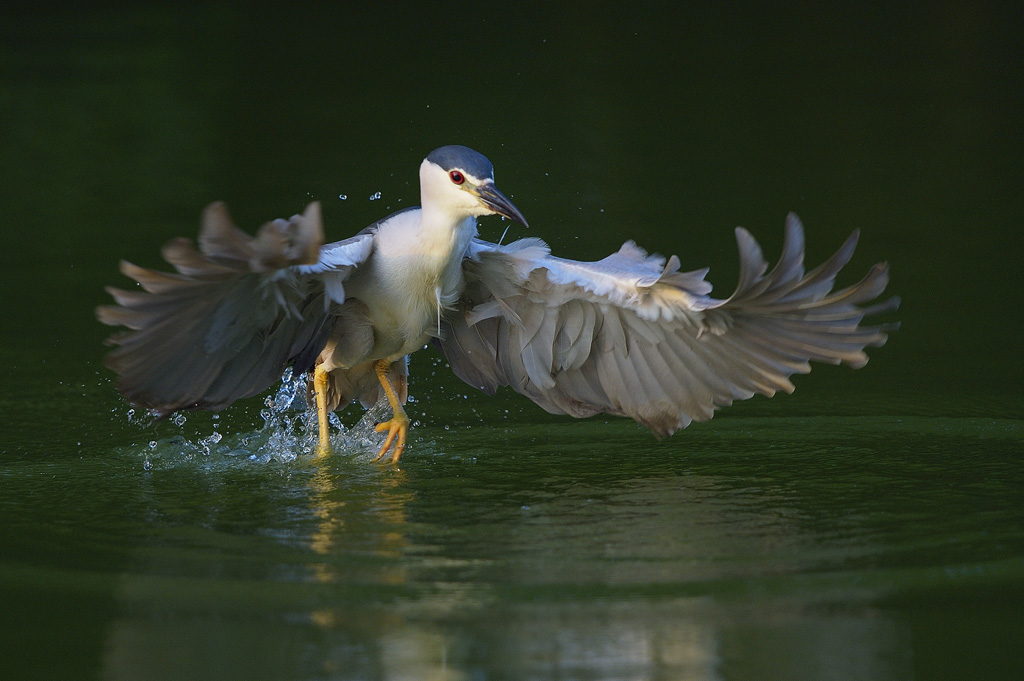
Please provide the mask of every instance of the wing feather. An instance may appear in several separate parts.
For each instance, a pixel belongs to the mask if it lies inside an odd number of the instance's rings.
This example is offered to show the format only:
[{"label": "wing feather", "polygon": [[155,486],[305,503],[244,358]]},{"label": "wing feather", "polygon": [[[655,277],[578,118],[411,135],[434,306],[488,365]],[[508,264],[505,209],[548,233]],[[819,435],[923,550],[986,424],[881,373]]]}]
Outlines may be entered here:
[{"label": "wing feather", "polygon": [[579,369],[584,365],[592,350],[594,339],[599,330],[598,311],[597,307],[586,301],[577,301],[582,309],[583,313],[583,322],[579,336],[576,342],[566,355],[564,369]]},{"label": "wing feather", "polygon": [[256,394],[273,383],[289,363],[311,364],[325,343],[328,327],[328,306],[337,296],[344,302],[343,283],[352,270],[368,257],[373,247],[373,232],[365,232],[350,239],[325,246],[319,204],[311,203],[303,214],[264,224],[253,237],[234,226],[223,204],[213,203],[204,212],[196,248],[188,239],[173,239],[161,251],[175,272],[159,272],[123,262],[120,271],[140,285],[140,290],[107,289],[115,303],[96,308],[100,322],[129,329],[112,336],[107,342],[115,347],[104,361],[118,375],[117,388],[133,402],[162,414],[189,408],[221,409],[239,398]]},{"label": "wing feather", "polygon": [[560,314],[562,318],[562,323],[557,337],[558,343],[558,350],[557,355],[564,358],[566,354],[578,341],[582,332],[586,317],[582,304],[577,300],[570,300],[560,308]]},{"label": "wing feather", "polygon": [[834,291],[834,278],[851,258],[859,236],[855,231],[825,263],[804,273],[804,229],[795,214],[787,217],[782,254],[770,272],[758,242],[744,228],[735,230],[740,259],[739,280],[733,295],[725,299],[711,298],[706,269],[680,273],[678,258],[650,255],[629,241],[615,254],[596,262],[579,262],[553,257],[545,245],[533,239],[502,246],[475,240],[463,265],[469,294],[446,320],[446,336],[438,343],[458,376],[492,393],[500,385],[509,385],[550,412],[582,416],[605,413],[631,417],[660,435],[668,435],[692,422],[710,419],[717,408],[760,394],[771,396],[780,391],[793,392],[792,374],[809,372],[812,361],[861,367],[867,360],[864,348],[881,346],[897,324],[863,324],[865,315],[894,311],[899,299],[875,302],[888,285],[888,267],[884,262],[873,267],[859,283]]}]

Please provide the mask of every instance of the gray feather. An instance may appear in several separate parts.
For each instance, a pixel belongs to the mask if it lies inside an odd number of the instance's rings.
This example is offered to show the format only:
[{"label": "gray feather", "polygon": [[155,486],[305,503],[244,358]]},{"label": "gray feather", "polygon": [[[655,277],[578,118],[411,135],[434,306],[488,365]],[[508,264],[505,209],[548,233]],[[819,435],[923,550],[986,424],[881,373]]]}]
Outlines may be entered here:
[{"label": "gray feather", "polygon": [[793,391],[791,375],[810,371],[810,361],[861,366],[868,360],[863,348],[880,346],[897,324],[861,324],[865,315],[894,311],[899,299],[873,303],[889,283],[886,264],[875,265],[859,283],[833,292],[834,278],[852,256],[858,238],[855,232],[829,260],[804,274],[804,230],[796,215],[788,216],[782,255],[771,272],[754,237],[744,229],[735,230],[740,257],[739,281],[734,293],[727,299],[711,299],[706,269],[680,273],[678,257],[649,256],[631,241],[606,259],[588,264],[549,256],[547,247],[535,240],[502,246],[476,241],[464,265],[468,288],[460,308],[448,316],[446,337],[438,343],[457,376],[491,393],[499,385],[508,385],[550,412],[582,417],[603,412],[631,417],[662,436],[695,422],[710,419],[717,408],[754,395]]},{"label": "gray feather", "polygon": [[[98,307],[95,314],[102,323],[128,328],[107,341],[115,347],[104,363],[118,374],[117,388],[133,402],[163,414],[186,408],[222,409],[234,400],[259,393],[274,382],[288,364],[295,363],[301,372],[308,369],[323,346],[333,317],[326,312],[324,285],[310,270],[337,272],[344,276],[370,254],[372,233],[324,247],[319,205],[313,202],[302,215],[267,223],[252,237],[234,226],[223,204],[216,203],[204,210],[197,248],[187,239],[172,239],[161,252],[176,273],[156,272],[124,262],[120,271],[140,284],[141,290],[108,289],[116,304]],[[321,251],[331,257],[318,262]]]}]

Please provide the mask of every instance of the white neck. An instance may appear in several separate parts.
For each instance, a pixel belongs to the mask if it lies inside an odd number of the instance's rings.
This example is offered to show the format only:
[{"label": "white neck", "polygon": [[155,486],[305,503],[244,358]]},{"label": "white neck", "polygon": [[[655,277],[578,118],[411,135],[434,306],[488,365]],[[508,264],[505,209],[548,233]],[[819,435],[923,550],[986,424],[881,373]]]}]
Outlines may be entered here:
[{"label": "white neck", "polygon": [[470,203],[464,193],[454,189],[448,183],[447,175],[425,160],[420,168],[421,218],[418,239],[423,246],[429,244],[430,249],[448,250],[459,259],[471,240],[476,234],[476,216],[484,212],[475,201]]}]

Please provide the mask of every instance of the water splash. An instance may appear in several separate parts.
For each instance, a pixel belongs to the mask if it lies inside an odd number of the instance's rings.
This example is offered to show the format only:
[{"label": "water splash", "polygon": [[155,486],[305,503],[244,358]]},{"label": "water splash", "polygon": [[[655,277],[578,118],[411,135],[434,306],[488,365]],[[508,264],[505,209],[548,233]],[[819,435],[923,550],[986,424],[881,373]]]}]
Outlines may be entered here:
[{"label": "water splash", "polygon": [[[161,440],[150,441],[144,454],[143,469],[150,472],[158,462],[163,466],[198,461],[208,466],[235,465],[242,460],[259,464],[290,463],[298,459],[315,457],[318,446],[318,427],[315,410],[306,406],[307,378],[306,374],[295,376],[289,367],[281,377],[281,382],[276,392],[266,397],[260,415],[264,422],[262,427],[253,432],[225,435],[218,430],[219,423],[213,423],[214,431],[208,435],[188,437],[183,433]],[[332,448],[339,454],[371,455],[375,453],[383,441],[384,435],[376,432],[374,425],[391,417],[387,399],[383,399],[367,410],[360,421],[350,429],[346,429],[336,414],[330,414]],[[170,421],[182,428],[186,422],[185,416],[178,412]]]}]

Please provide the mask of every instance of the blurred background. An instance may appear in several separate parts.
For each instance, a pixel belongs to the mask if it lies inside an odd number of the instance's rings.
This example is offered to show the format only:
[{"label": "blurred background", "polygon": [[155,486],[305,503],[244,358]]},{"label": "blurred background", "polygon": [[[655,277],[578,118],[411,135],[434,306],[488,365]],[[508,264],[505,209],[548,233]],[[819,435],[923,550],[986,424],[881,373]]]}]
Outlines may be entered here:
[{"label": "blurred background", "polygon": [[[19,678],[233,678],[1001,678],[1019,667],[1024,566],[1021,219],[1024,11],[1015,3],[939,3],[932,6],[707,4],[398,5],[302,2],[280,6],[227,3],[5,3],[0,12],[0,539],[0,649]],[[216,417],[191,413],[185,426],[130,417],[101,362],[108,330],[93,319],[105,285],[125,286],[117,260],[160,267],[159,247],[173,236],[195,236],[202,207],[222,199],[245,231],[321,200],[328,239],[341,239],[418,200],[417,165],[435,146],[470,145],[494,161],[497,182],[529,219],[529,230],[513,223],[506,238],[541,237],[562,257],[598,260],[630,238],[652,252],[678,255],[685,270],[709,266],[717,295],[728,295],[738,274],[733,226],[750,228],[772,261],[779,253],[786,212],[795,211],[807,227],[807,263],[815,266],[860,228],[861,246],[839,284],[854,283],[875,261],[889,261],[902,327],[861,372],[826,366],[796,380],[795,395],[748,401],[660,443],[628,420],[554,418],[513,393],[487,398],[458,382],[432,348],[413,358],[410,414],[420,423],[399,472],[368,466],[358,454],[318,464],[305,455],[239,458],[237,443],[264,428],[257,397]],[[496,241],[510,223],[484,218],[480,236]],[[198,445],[216,431],[236,449]]]}]

